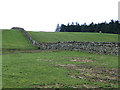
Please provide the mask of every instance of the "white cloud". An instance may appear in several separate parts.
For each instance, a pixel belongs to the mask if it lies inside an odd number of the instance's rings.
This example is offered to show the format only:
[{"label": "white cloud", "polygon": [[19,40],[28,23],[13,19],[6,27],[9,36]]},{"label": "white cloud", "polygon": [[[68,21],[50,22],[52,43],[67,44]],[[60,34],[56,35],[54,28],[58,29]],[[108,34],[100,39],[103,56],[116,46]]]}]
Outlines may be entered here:
[{"label": "white cloud", "polygon": [[117,20],[118,18],[118,1],[120,0],[0,0],[0,28],[10,28],[14,26],[17,26],[25,28],[26,30],[41,31],[54,31],[56,27],[57,24],[60,23],[66,24],[69,22],[78,22],[81,24],[83,24],[85,22],[89,24],[89,23],[93,22],[98,23],[96,22],[110,21],[110,19],[114,19]]}]

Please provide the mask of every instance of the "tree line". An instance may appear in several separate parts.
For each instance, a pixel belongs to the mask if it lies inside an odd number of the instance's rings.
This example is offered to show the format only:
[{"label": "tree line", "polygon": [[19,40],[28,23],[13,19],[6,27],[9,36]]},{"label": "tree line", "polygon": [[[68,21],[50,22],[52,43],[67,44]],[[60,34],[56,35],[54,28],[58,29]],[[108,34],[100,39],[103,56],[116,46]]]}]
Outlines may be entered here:
[{"label": "tree line", "polygon": [[98,32],[107,33],[120,34],[120,24],[118,20],[114,21],[116,20],[111,20],[108,24],[106,21],[101,23],[95,24],[93,22],[88,25],[85,23],[81,25],[77,22],[74,24],[72,21],[72,24],[67,23],[69,24],[66,25],[62,24],[61,25],[60,27],[59,24],[57,25],[56,32]]}]

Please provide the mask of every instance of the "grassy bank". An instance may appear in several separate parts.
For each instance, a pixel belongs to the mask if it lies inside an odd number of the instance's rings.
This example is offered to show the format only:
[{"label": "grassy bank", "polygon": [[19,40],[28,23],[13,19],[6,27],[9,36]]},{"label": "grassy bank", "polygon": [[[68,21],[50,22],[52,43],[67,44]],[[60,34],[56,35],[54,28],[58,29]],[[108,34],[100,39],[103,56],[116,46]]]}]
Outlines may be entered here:
[{"label": "grassy bank", "polygon": [[2,47],[3,51],[5,49],[35,49],[37,48],[33,46],[28,40],[22,32],[18,30],[3,30],[2,33]]},{"label": "grassy bank", "polygon": [[118,35],[117,34],[113,34],[101,33],[94,33],[80,32],[30,32],[29,30],[29,33],[32,37],[33,39],[39,42],[50,42],[65,41],[88,41],[93,42],[91,41],[100,42],[118,42]]}]

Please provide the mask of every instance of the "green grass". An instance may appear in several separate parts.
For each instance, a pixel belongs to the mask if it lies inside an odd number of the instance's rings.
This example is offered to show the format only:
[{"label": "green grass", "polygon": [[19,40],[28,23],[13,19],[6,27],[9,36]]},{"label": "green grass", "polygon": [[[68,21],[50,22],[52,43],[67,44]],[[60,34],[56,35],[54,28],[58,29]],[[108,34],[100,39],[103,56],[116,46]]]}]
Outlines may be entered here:
[{"label": "green grass", "polygon": [[[85,87],[86,88],[116,88],[118,87],[117,78],[118,56],[106,55],[92,54],[88,53],[73,51],[44,51],[34,50],[37,48],[31,44],[25,36],[25,35],[18,30],[10,30],[4,29],[2,32],[2,47],[3,51],[2,60],[2,80],[3,88],[56,88],[75,88],[73,87],[81,88]],[[29,32],[33,39],[39,42],[46,42],[67,41],[82,41],[111,42],[117,42],[118,40],[118,34],[88,33],[76,32],[72,33],[68,32]],[[19,50],[7,50],[5,49],[21,49]]]},{"label": "green grass", "polygon": [[34,49],[37,48],[33,46],[28,40],[22,32],[18,30],[6,30],[6,29],[2,31],[2,47],[3,51],[5,49]]},{"label": "green grass", "polygon": [[101,42],[118,42],[118,34],[114,34],[100,33],[94,33],[80,32],[30,32],[29,30],[29,33],[32,37],[33,39],[39,42],[50,42],[65,41],[89,41],[92,42],[90,41]]},{"label": "green grass", "polygon": [[26,51],[25,52],[21,52],[14,54],[13,53],[2,55],[3,59],[2,69],[3,73],[3,78],[2,76],[3,84],[3,88],[36,88],[34,87],[41,88],[71,88],[75,87],[80,88],[86,87],[84,88],[94,88],[92,87],[99,88],[116,88],[118,87],[117,83],[117,79],[116,72],[118,65],[118,60],[117,56],[106,55],[102,55],[86,53],[74,51],[58,51],[60,52],[53,51],[55,52],[49,51],[48,53],[48,51],[29,53],[25,53]]}]

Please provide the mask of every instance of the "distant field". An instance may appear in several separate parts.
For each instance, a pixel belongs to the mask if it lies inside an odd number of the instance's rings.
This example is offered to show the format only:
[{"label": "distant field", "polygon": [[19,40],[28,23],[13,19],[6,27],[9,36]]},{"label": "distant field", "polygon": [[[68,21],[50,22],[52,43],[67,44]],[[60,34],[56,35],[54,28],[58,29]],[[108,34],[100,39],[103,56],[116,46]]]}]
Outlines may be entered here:
[{"label": "distant field", "polygon": [[2,31],[2,48],[5,49],[35,49],[35,48],[28,40],[23,33],[18,30],[6,30],[6,29]]},{"label": "distant field", "polygon": [[39,42],[50,42],[65,41],[89,41],[92,42],[90,41],[101,42],[118,42],[118,34],[114,34],[100,33],[94,33],[80,32],[33,32],[29,31],[29,33],[32,37],[33,39]]},{"label": "distant field", "polygon": [[118,57],[116,56],[106,55],[102,55],[86,53],[74,51],[64,51],[52,52],[50,51],[25,53],[26,51],[25,52],[21,52],[13,53],[2,55],[3,59],[2,69],[3,73],[2,71],[3,78],[2,76],[3,84],[3,88],[50,88],[97,88],[117,88],[118,86],[117,74],[118,62]]}]

